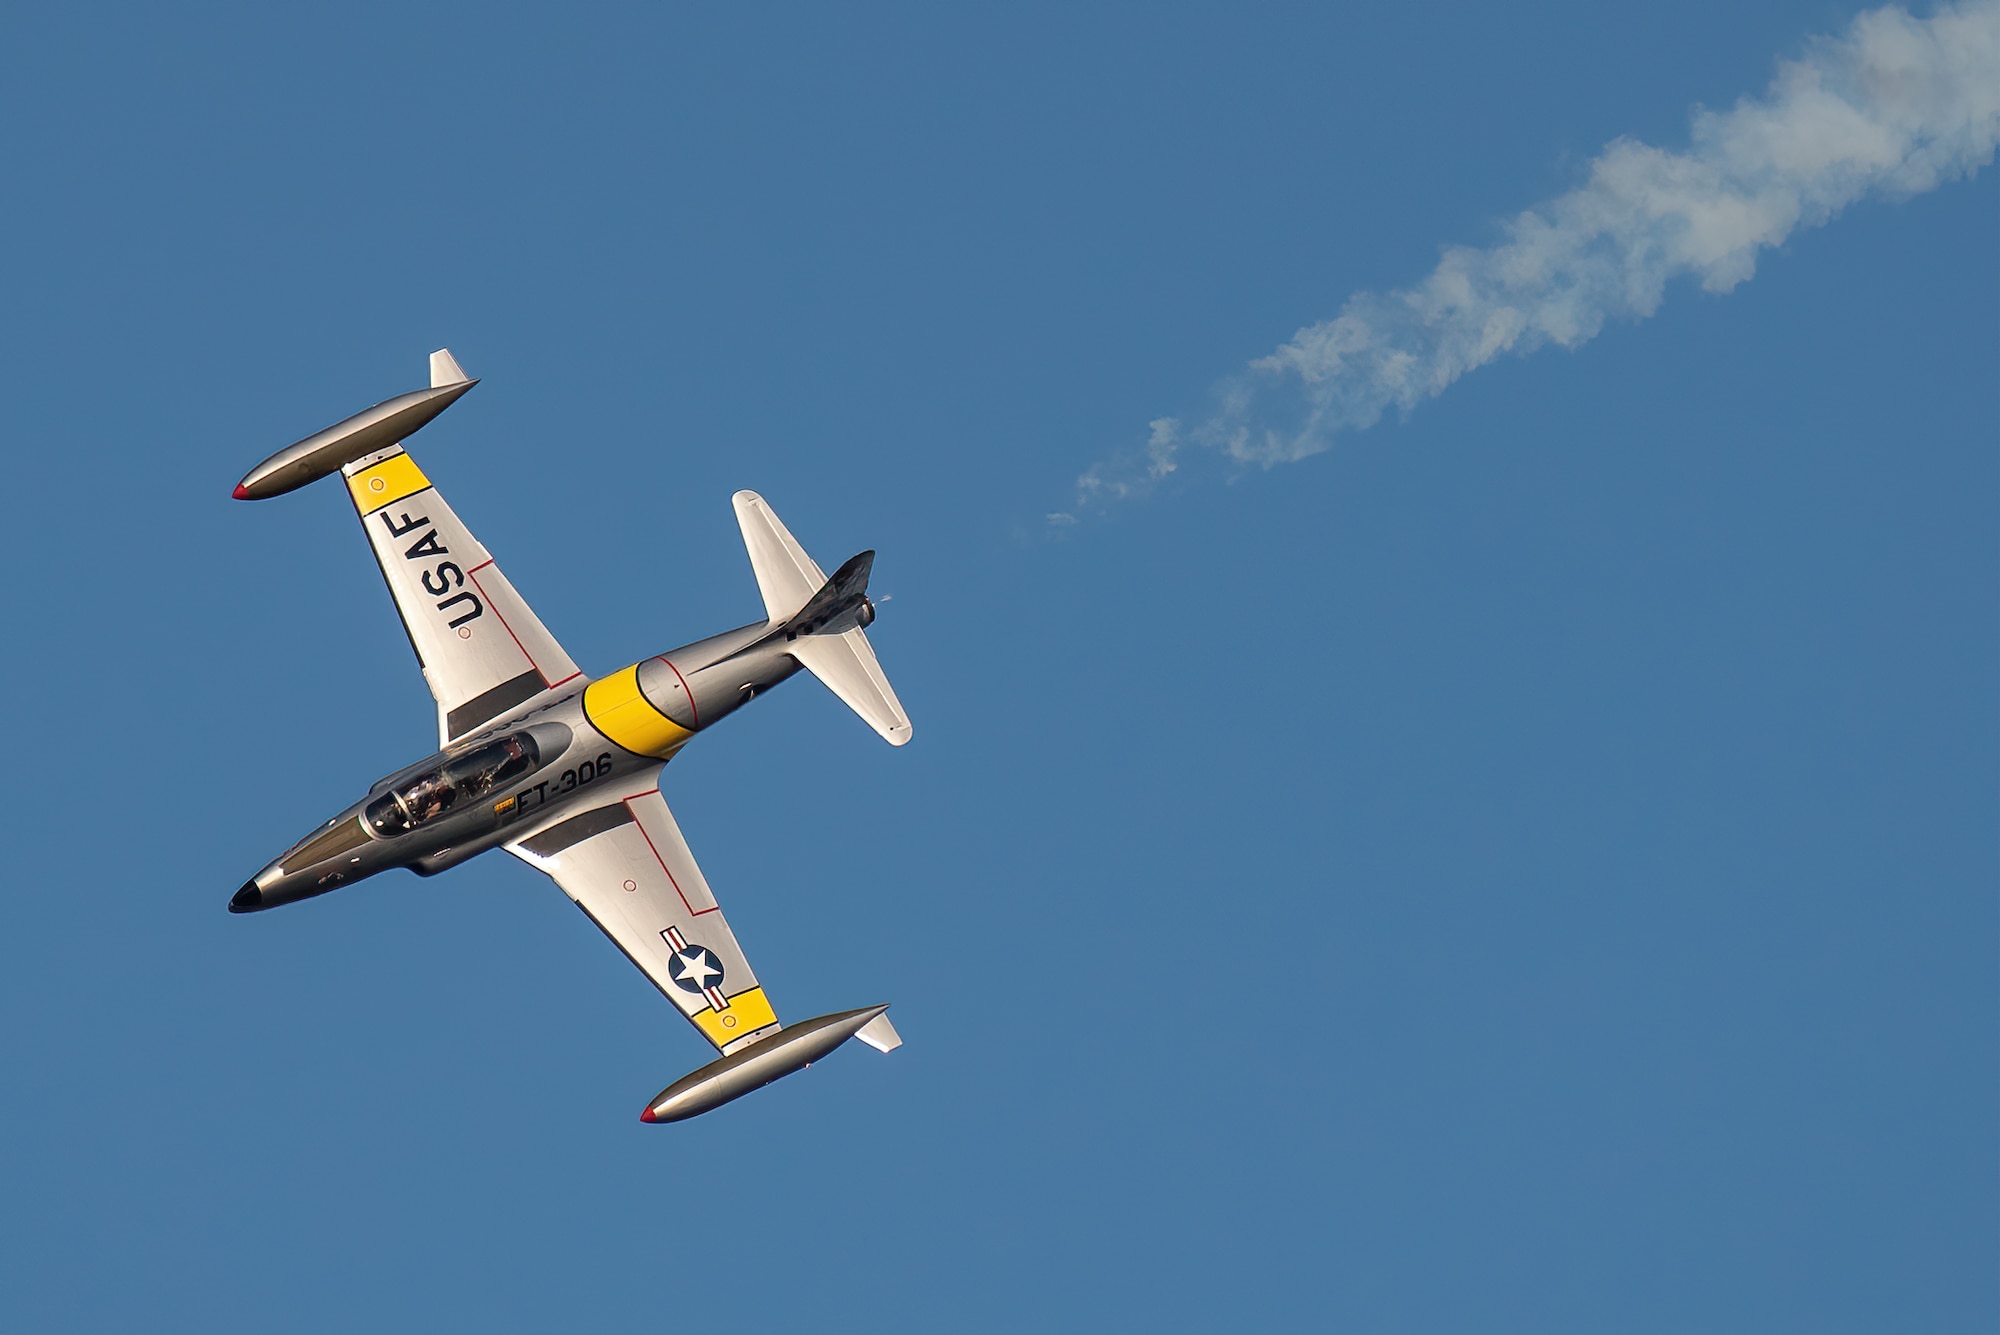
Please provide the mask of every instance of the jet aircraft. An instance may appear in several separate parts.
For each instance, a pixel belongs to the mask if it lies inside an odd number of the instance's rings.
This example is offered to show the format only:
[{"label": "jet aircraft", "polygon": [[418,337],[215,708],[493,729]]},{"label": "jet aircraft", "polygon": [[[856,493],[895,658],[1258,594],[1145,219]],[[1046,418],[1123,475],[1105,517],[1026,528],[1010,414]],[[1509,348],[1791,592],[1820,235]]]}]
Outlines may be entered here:
[{"label": "jet aircraft", "polygon": [[886,1053],[901,1043],[881,1004],[782,1026],[659,791],[662,768],[695,736],[804,668],[893,746],[909,742],[913,728],[863,632],[876,616],[867,589],[874,553],[864,550],[826,577],[758,493],[740,490],[732,499],[767,617],[592,679],[578,668],[442,497],[401,443],[475,386],[447,349],[430,355],[430,388],[394,397],[284,449],[252,469],[234,489],[236,499],[264,500],[340,473],[437,705],[440,750],[388,777],[258,872],[235,893],[228,908],[241,914],[296,902],[399,866],[429,877],[496,847],[549,875],[721,1055],[660,1093],[640,1113],[646,1122],[677,1121],[700,1114],[797,1070],[854,1037]]}]

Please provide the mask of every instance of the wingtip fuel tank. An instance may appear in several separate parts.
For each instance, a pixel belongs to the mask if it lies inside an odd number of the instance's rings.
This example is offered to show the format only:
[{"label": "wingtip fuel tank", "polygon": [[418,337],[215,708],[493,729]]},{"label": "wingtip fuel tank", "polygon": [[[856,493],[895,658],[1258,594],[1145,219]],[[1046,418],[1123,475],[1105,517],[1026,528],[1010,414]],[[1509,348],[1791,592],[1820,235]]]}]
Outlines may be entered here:
[{"label": "wingtip fuel tank", "polygon": [[[252,469],[233,490],[235,500],[263,500],[290,492],[330,474],[354,460],[398,443],[429,423],[478,383],[478,379],[467,378],[390,398],[279,451]],[[462,374],[446,352],[450,371]],[[433,379],[440,368],[434,358]]]},{"label": "wingtip fuel tank", "polygon": [[[883,1015],[889,1007],[885,1004],[823,1016],[789,1026],[735,1053],[722,1058],[682,1078],[656,1096],[640,1114],[640,1120],[650,1123],[682,1121],[707,1112],[803,1068],[834,1050]],[[870,1045],[888,1051],[871,1036]]]}]

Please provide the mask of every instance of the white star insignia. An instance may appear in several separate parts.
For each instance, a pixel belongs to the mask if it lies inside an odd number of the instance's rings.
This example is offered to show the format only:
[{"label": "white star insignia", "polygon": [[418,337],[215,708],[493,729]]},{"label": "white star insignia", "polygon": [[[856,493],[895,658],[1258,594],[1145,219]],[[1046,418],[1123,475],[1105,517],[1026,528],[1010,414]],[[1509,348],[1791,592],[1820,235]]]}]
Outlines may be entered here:
[{"label": "white star insignia", "polygon": [[682,967],[682,973],[679,981],[693,983],[696,987],[705,990],[711,975],[719,977],[723,971],[708,963],[708,951],[699,947],[692,947],[676,956]]}]

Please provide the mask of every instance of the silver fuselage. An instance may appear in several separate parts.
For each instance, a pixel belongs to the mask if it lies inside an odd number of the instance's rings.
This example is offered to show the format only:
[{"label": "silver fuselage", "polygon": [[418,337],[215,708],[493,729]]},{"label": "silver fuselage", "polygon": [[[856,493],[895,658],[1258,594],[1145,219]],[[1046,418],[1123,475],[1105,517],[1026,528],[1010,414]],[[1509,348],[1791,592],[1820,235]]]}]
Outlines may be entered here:
[{"label": "silver fuselage", "polygon": [[[648,659],[595,682],[577,681],[558,696],[535,700],[372,785],[366,796],[344,809],[246,882],[231,901],[231,911],[248,912],[310,898],[391,868],[406,867],[426,877],[552,824],[567,814],[602,804],[606,779],[661,767],[690,738],[800,670],[783,633],[762,621]],[[639,741],[629,726],[611,723],[601,707],[594,718],[586,693],[627,674],[640,708],[651,712],[653,729]]]}]

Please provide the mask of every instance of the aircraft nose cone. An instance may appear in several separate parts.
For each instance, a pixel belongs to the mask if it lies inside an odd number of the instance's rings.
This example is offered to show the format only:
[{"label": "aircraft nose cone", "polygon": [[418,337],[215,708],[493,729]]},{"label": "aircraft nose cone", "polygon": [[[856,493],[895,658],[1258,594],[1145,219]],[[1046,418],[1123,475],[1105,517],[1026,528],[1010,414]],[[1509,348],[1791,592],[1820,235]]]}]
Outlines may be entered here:
[{"label": "aircraft nose cone", "polygon": [[261,890],[253,880],[245,883],[235,894],[230,901],[229,908],[232,913],[241,913],[257,910],[263,906]]}]

